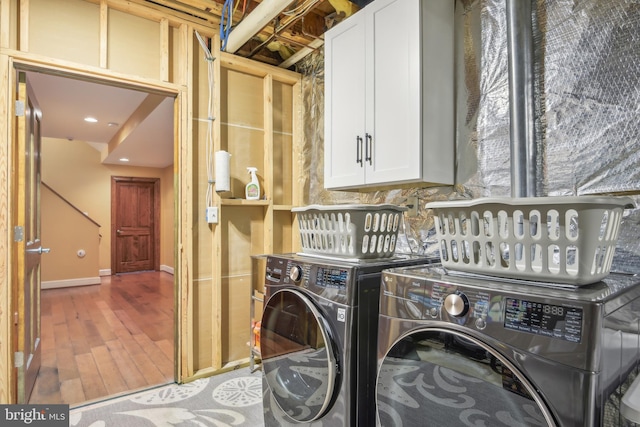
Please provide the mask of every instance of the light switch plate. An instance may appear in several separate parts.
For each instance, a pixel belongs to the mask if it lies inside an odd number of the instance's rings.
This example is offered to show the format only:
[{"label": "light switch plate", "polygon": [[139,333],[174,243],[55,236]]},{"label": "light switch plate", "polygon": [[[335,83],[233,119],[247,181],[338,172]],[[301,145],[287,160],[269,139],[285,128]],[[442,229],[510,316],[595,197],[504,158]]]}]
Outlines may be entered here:
[{"label": "light switch plate", "polygon": [[207,207],[206,210],[206,219],[207,223],[216,224],[218,223],[218,208],[216,207]]}]

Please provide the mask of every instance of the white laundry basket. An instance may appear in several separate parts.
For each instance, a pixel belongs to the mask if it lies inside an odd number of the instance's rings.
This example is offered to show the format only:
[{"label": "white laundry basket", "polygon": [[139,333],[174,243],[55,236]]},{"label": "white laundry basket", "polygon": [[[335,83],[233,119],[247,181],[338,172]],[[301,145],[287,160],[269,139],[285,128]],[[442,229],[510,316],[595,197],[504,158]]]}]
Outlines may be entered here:
[{"label": "white laundry basket", "polygon": [[431,202],[425,208],[433,209],[436,232],[438,238],[442,264],[452,270],[510,278],[577,285],[584,285],[597,282],[609,274],[622,219],[623,209],[634,206],[633,199],[626,197],[588,196],[569,197],[483,198],[465,201]]},{"label": "white laundry basket", "polygon": [[370,205],[358,204],[350,205],[313,205],[291,209],[297,216],[303,253],[335,257],[365,259],[388,258],[394,256],[399,228],[403,213],[407,208],[389,204]]}]

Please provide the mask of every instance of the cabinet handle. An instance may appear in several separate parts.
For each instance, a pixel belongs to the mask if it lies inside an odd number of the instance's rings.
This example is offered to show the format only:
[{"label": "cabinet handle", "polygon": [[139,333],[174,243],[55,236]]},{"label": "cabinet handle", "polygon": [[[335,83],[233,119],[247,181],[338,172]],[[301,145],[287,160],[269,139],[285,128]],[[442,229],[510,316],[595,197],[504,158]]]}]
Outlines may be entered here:
[{"label": "cabinet handle", "polygon": [[358,135],[356,139],[356,162],[363,166],[362,153],[362,149],[363,139]]},{"label": "cabinet handle", "polygon": [[371,166],[372,164],[372,137],[370,134],[366,133],[366,138],[367,142],[365,146],[365,161],[368,161]]}]

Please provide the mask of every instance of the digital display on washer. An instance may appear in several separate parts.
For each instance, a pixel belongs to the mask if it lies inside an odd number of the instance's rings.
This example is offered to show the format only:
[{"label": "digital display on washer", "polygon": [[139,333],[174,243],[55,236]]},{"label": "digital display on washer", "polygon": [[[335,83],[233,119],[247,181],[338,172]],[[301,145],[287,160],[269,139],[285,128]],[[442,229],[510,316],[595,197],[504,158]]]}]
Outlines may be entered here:
[{"label": "digital display on washer", "polygon": [[318,286],[328,288],[341,288],[346,287],[348,276],[348,271],[346,270],[331,268],[324,268],[320,267],[317,271],[316,284]]},{"label": "digital display on washer", "polygon": [[505,328],[520,331],[532,333],[577,343],[581,341],[583,310],[579,308],[547,304],[512,298],[506,298],[506,302],[504,322]]}]

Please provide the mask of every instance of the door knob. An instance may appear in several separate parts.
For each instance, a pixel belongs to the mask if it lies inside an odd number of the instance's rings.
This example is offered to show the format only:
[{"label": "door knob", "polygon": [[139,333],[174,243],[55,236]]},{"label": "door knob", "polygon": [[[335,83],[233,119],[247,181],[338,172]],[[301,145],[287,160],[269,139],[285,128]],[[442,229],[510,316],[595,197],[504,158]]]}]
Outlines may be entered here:
[{"label": "door knob", "polygon": [[39,248],[31,249],[27,249],[27,252],[32,253],[37,253],[41,254],[45,253],[49,253],[51,249],[50,248],[46,248],[38,247]]}]

